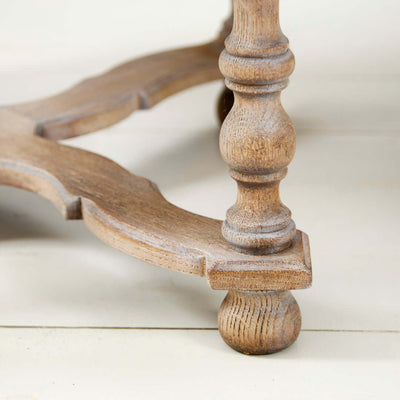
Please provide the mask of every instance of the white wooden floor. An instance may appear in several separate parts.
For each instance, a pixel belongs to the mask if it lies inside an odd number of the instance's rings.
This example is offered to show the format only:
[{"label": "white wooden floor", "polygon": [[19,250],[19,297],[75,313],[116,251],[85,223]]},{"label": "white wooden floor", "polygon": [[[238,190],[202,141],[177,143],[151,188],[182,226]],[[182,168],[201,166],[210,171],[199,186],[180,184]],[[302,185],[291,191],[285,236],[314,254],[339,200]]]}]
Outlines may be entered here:
[{"label": "white wooden floor", "polygon": [[[310,234],[314,273],[314,287],[309,290],[294,292],[303,312],[303,330],[298,340],[291,348],[272,356],[252,357],[236,353],[223,343],[216,329],[217,310],[225,293],[210,290],[204,280],[160,269],[129,257],[105,245],[88,232],[81,221],[64,222],[52,205],[35,195],[7,187],[0,187],[0,400],[109,399],[150,399],[154,398],[195,399],[398,399],[400,388],[400,228],[400,113],[398,99],[400,81],[384,79],[347,80],[327,76],[314,79],[300,76],[292,82],[284,97],[284,103],[297,128],[298,144],[296,156],[282,185],[282,199],[291,208],[298,227]],[[96,134],[74,139],[70,143],[111,157],[136,174],[147,176],[156,182],[170,201],[196,212],[223,219],[225,211],[235,200],[235,188],[219,155],[214,101],[222,83],[217,82],[187,91],[172,98],[148,112],[141,112],[115,127]],[[39,89],[27,75],[22,81],[8,75],[0,84],[5,88],[2,103],[13,93],[28,96]],[[35,74],[37,80],[62,86],[69,74]]]}]

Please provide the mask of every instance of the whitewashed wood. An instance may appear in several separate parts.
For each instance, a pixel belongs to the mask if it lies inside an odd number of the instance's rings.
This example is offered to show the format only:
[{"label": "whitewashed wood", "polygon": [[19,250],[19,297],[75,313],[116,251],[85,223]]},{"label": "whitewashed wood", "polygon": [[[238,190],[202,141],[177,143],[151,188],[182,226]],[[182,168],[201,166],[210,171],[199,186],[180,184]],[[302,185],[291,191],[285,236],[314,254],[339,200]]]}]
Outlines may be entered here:
[{"label": "whitewashed wood", "polygon": [[171,204],[164,198],[155,184],[147,179],[131,174],[114,162],[99,155],[30,135],[19,135],[0,131],[0,183],[13,186],[34,192],[50,200],[66,219],[83,219],[90,230],[103,241],[123,252],[153,264],[180,272],[205,276],[213,289],[268,290],[285,290],[305,288],[311,285],[311,265],[308,236],[301,231],[297,231],[291,246],[279,254],[272,254],[262,257],[240,254],[231,249],[221,235],[221,222],[188,212]]}]

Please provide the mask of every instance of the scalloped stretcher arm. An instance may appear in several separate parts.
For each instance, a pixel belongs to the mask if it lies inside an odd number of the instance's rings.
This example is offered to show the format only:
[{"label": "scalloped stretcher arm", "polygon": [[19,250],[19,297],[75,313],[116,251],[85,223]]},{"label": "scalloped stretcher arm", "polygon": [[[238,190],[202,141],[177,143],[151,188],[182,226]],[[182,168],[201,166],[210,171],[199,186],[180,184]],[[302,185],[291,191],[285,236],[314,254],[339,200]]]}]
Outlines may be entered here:
[{"label": "scalloped stretcher arm", "polygon": [[108,159],[90,152],[67,146],[35,136],[17,135],[0,131],[0,183],[32,191],[50,200],[67,219],[83,218],[90,230],[104,242],[130,255],[159,266],[186,273],[206,276],[213,289],[296,289],[308,287],[311,283],[311,268],[307,235],[298,231],[292,246],[283,252],[264,256],[257,256],[239,253],[229,248],[221,233],[221,221],[194,214],[177,207],[168,202],[151,181],[134,175]]}]

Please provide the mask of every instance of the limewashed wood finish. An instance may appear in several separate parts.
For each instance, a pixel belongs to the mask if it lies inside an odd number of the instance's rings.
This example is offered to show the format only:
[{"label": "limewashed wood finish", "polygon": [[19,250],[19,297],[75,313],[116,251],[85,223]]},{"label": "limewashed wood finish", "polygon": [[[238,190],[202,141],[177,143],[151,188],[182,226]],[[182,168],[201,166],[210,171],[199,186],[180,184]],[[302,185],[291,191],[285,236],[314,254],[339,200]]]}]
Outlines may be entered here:
[{"label": "limewashed wood finish", "polygon": [[[221,221],[194,214],[174,206],[165,200],[154,183],[132,174],[112,161],[96,154],[37,137],[11,134],[0,132],[0,182],[6,184],[35,192],[50,200],[59,210],[66,219],[84,219],[88,227],[102,240],[121,251],[159,266],[178,271],[207,277],[211,286],[216,289],[226,289],[234,287],[241,289],[275,289],[284,286],[291,289],[309,287],[311,275],[307,236],[299,231],[294,246],[282,253],[268,258],[244,255],[231,249],[221,235]],[[270,263],[275,257],[276,263]]]},{"label": "limewashed wood finish", "polygon": [[[131,61],[101,75],[84,81],[63,93],[42,100],[0,108],[0,183],[32,191],[50,200],[67,219],[83,219],[90,230],[104,242],[132,256],[172,270],[206,277],[212,289],[229,290],[218,315],[220,334],[232,348],[247,354],[267,354],[286,348],[297,338],[301,324],[300,310],[289,290],[305,288],[311,285],[311,265],[307,235],[296,229],[289,210],[279,200],[279,184],[295,151],[295,135],[292,123],[280,104],[280,91],[287,86],[288,78],[294,67],[294,60],[279,26],[278,0],[233,0],[233,18],[228,19],[216,40],[208,44],[156,54]],[[219,99],[219,118],[223,122],[220,138],[221,153],[238,185],[237,203],[229,209],[224,222],[191,213],[167,202],[154,183],[132,174],[110,160],[89,152],[60,144],[55,141],[95,131],[113,124],[126,117],[135,110],[148,108],[176,92],[198,84],[225,77],[227,88]]]},{"label": "limewashed wood finish", "polygon": [[[220,111],[220,118],[224,119],[220,137],[220,147],[222,156],[230,168],[230,173],[238,186],[237,201],[227,212],[222,228],[222,234],[231,248],[244,254],[261,255],[268,259],[268,254],[282,255],[286,249],[293,248],[296,235],[296,228],[289,209],[280,201],[279,190],[280,182],[287,174],[287,167],[294,155],[296,138],[293,124],[281,105],[280,93],[288,84],[288,78],[294,68],[294,57],[288,46],[288,40],[282,33],[279,23],[279,0],[233,0],[233,12],[234,16],[232,32],[225,41],[225,49],[221,54],[219,63],[228,89],[234,93],[234,103],[227,117]],[[219,314],[219,329],[224,340],[235,349],[250,354],[266,354],[285,348],[295,341],[299,333],[301,322],[300,310],[295,300],[283,285],[284,291],[262,291],[258,292],[229,290]],[[225,91],[220,102],[228,108],[229,92]]]}]

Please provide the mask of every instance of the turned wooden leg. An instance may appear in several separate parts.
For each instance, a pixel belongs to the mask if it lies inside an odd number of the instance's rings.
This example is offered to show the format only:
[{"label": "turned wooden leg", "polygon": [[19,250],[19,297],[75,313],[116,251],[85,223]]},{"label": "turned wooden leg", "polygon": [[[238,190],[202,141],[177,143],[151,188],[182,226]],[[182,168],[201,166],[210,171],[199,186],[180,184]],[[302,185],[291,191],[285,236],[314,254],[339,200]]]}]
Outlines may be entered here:
[{"label": "turned wooden leg", "polygon": [[240,291],[230,290],[225,298],[220,308],[218,318],[220,334],[227,344],[237,351],[247,354],[269,354],[283,349],[291,345],[296,339],[299,333],[301,325],[301,314],[297,302],[289,291]]},{"label": "turned wooden leg", "polygon": [[[295,152],[295,133],[293,124],[280,103],[280,92],[288,85],[288,78],[294,67],[294,56],[288,48],[288,41],[281,31],[279,24],[279,0],[233,0],[233,28],[225,43],[225,49],[221,54],[219,63],[221,71],[226,79],[226,87],[234,92],[234,103],[221,128],[220,143],[221,154],[230,168],[230,174],[238,183],[237,201],[228,211],[221,231],[230,246],[237,251],[248,254],[266,255],[283,251],[291,246],[296,230],[290,211],[280,200],[279,185]],[[300,310],[289,291],[279,291],[249,292],[229,291],[219,313],[219,329],[224,340],[235,349],[250,354],[263,354],[275,352],[288,346],[297,338],[301,323]],[[284,283],[280,289],[285,289]]]},{"label": "turned wooden leg", "polygon": [[225,87],[222,91],[218,99],[217,110],[217,112],[218,118],[221,124],[222,124],[230,111],[233,105],[234,101],[234,97],[233,92],[229,89]]},{"label": "turned wooden leg", "polygon": [[281,32],[278,22],[278,0],[250,0],[246,1],[234,0],[234,27],[225,42],[226,49],[221,54],[219,63],[222,72],[226,79],[226,86],[234,92],[235,102],[221,129],[220,146],[222,156],[229,166],[231,175],[238,182],[238,195],[236,204],[228,210],[222,233],[226,240],[238,251],[261,254],[275,253],[289,247],[296,231],[290,210],[282,204],[279,195],[279,184],[287,172],[287,167],[294,155],[295,149],[295,133],[293,124],[281,105],[280,91],[288,85],[288,77],[294,69],[294,56],[288,48],[288,42]]},{"label": "turned wooden leg", "polygon": [[[218,98],[217,105],[217,115],[221,125],[232,108],[234,101],[234,96],[232,91],[226,87],[224,87],[220,94]],[[222,44],[223,49],[223,44],[226,38],[228,37],[232,30],[233,22],[233,2],[232,4],[232,13],[230,17],[225,21],[222,29],[219,35],[219,39]]]}]

